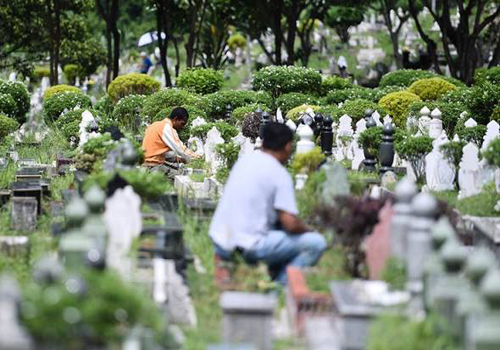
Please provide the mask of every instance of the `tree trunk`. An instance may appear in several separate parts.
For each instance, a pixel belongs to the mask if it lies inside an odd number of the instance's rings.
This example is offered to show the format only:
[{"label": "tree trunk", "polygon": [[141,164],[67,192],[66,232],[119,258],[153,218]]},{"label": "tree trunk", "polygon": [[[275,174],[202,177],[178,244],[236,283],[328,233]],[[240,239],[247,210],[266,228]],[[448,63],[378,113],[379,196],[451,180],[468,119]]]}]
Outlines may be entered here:
[{"label": "tree trunk", "polygon": [[119,73],[120,46],[120,34],[117,27],[118,13],[119,0],[113,0],[111,10],[111,15],[110,15],[112,27],[113,41],[113,79],[117,77]]},{"label": "tree trunk", "polygon": [[178,43],[177,38],[173,37],[173,41],[175,52],[176,58],[175,71],[175,75],[176,79],[179,75],[180,71],[180,55]]},{"label": "tree trunk", "polygon": [[[165,84],[167,87],[171,87],[172,83],[170,75],[168,68],[167,56],[168,36],[167,29],[166,31],[167,23],[166,25],[167,7],[166,0],[157,0],[157,11],[156,13],[158,37],[158,44],[160,52],[160,59],[164,74],[165,80]],[[165,32],[166,36],[163,40],[161,33]]]},{"label": "tree trunk", "polygon": [[191,16],[190,19],[189,32],[188,39],[185,45],[186,55],[186,67],[189,68],[193,66],[194,52],[194,46],[196,34],[196,27],[198,15],[199,7],[199,2],[195,0],[189,0],[189,7]]},{"label": "tree trunk", "polygon": [[274,0],[272,6],[271,6],[273,14],[273,21],[272,30],[274,35],[275,47],[275,55],[274,64],[278,65],[282,65],[282,60],[281,53],[283,34],[281,24],[281,19],[283,8],[283,0]]},{"label": "tree trunk", "polygon": [[53,61],[54,69],[53,73],[54,73],[53,79],[54,81],[54,85],[59,85],[59,74],[58,70],[59,66],[60,48],[61,36],[61,12],[58,1],[54,1],[55,28],[54,47],[54,52],[53,50],[54,57]]},{"label": "tree trunk", "polygon": [[294,65],[295,57],[295,52],[294,47],[297,30],[297,22],[299,15],[299,0],[292,0],[291,8],[287,18],[288,28],[286,46],[287,56],[288,54],[287,63],[289,65]]}]

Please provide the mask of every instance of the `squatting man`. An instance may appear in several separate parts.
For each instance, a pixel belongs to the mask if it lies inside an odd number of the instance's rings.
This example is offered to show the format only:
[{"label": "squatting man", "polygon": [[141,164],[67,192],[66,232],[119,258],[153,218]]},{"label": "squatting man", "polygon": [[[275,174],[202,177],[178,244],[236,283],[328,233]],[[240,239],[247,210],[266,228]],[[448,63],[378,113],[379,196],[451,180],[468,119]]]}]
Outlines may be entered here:
[{"label": "squatting man", "polygon": [[286,284],[287,279],[286,272],[287,266],[304,267],[314,265],[328,246],[323,236],[309,228],[299,219],[292,178],[284,166],[290,157],[292,150],[293,133],[286,125],[278,123],[269,123],[263,130],[263,138],[262,149],[240,158],[233,167],[224,189],[223,195],[218,205],[210,226],[209,234],[213,242],[218,259],[230,260],[234,252],[239,252],[248,263],[262,261],[267,264],[272,278],[282,284]]}]

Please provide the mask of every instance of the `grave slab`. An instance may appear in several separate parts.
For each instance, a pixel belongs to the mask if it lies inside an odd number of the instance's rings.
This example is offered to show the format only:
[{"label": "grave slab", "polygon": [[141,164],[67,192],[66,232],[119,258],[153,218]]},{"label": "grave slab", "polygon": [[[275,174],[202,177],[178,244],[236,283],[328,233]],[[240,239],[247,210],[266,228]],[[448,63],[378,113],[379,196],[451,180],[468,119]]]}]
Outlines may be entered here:
[{"label": "grave slab", "polygon": [[32,197],[12,197],[12,203],[11,222],[13,230],[17,231],[21,231],[30,233],[34,231],[36,227],[37,219],[37,215],[38,203],[36,198]]}]

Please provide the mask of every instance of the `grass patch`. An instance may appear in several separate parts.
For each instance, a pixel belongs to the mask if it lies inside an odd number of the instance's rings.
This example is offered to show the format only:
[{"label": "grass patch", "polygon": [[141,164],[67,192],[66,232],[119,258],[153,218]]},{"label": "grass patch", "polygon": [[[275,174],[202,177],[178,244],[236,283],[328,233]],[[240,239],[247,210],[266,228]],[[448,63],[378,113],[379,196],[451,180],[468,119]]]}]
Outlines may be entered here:
[{"label": "grass patch", "polygon": [[494,184],[493,183],[484,186],[482,191],[479,194],[458,200],[458,191],[452,191],[434,192],[433,194],[435,198],[446,202],[457,209],[462,215],[467,215],[483,217],[499,216],[500,213],[493,208],[500,199],[500,195],[496,191]]},{"label": "grass patch", "polygon": [[334,247],[327,250],[323,255],[316,266],[307,269],[306,280],[309,287],[312,291],[329,293],[329,282],[333,280],[346,280],[351,278],[344,268],[346,265],[346,255],[340,247]]}]

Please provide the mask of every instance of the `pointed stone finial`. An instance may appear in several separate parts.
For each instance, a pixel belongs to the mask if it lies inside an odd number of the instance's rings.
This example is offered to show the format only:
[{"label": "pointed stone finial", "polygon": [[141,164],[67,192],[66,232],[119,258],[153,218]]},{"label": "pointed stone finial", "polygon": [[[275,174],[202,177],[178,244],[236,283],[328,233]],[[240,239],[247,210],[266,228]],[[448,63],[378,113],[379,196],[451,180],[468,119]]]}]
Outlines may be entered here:
[{"label": "pointed stone finial", "polygon": [[441,249],[448,239],[454,235],[454,230],[447,217],[442,217],[432,229],[432,235],[433,247],[436,252]]},{"label": "pointed stone finial", "polygon": [[106,197],[104,191],[99,187],[95,185],[94,185],[85,193],[84,198],[92,214],[93,213],[97,213],[101,212],[104,207],[104,205]]},{"label": "pointed stone finial", "polygon": [[412,207],[412,211],[414,215],[421,217],[432,218],[436,217],[437,215],[438,208],[436,199],[428,193],[421,192],[414,197],[411,203]]},{"label": "pointed stone finial", "polygon": [[434,119],[441,119],[442,115],[441,111],[437,108],[436,108],[432,111],[431,116]]},{"label": "pointed stone finial", "polygon": [[466,276],[468,277],[475,286],[479,286],[483,278],[491,267],[495,266],[496,262],[494,254],[488,249],[483,247],[479,247],[469,256],[466,262],[465,271]]},{"label": "pointed stone finial", "polygon": [[427,117],[429,116],[431,112],[429,108],[426,106],[424,106],[420,111],[421,118],[422,117]]},{"label": "pointed stone finial", "polygon": [[414,196],[418,193],[418,189],[415,183],[406,175],[401,181],[399,181],[395,187],[395,195],[397,203],[411,203]]},{"label": "pointed stone finial", "polygon": [[464,247],[460,244],[455,236],[450,236],[444,245],[441,250],[441,257],[443,260],[444,265],[447,271],[451,273],[456,273],[460,271],[464,265],[467,257]]},{"label": "pointed stone finial", "polygon": [[75,196],[66,207],[65,212],[70,227],[80,227],[87,216],[89,211],[88,207],[86,202],[78,196]]},{"label": "pointed stone finial", "polygon": [[500,271],[498,267],[492,267],[487,273],[484,277],[481,283],[480,288],[481,293],[484,297],[491,308],[498,310],[500,307]]}]

